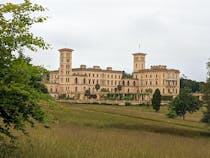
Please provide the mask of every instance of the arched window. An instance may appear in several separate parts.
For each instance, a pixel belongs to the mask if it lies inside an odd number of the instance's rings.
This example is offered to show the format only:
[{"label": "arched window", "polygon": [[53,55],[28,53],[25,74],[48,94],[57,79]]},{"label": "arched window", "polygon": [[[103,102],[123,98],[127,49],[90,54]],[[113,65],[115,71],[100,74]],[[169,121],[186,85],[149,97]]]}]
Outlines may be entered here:
[{"label": "arched window", "polygon": [[127,83],[127,86],[131,85],[130,84],[129,80]]},{"label": "arched window", "polygon": [[125,81],[123,81],[122,85],[125,86]]},{"label": "arched window", "polygon": [[136,86],[136,82],[134,80],[133,85],[134,86]]},{"label": "arched window", "polygon": [[84,77],[83,82],[83,84],[86,84],[86,79]]},{"label": "arched window", "polygon": [[75,78],[75,84],[78,84],[78,78]]}]

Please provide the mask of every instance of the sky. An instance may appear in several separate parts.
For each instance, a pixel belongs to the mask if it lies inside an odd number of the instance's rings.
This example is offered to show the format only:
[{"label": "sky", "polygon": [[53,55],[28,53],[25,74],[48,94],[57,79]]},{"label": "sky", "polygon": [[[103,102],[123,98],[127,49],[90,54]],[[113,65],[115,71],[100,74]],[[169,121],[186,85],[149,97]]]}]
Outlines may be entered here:
[{"label": "sky", "polygon": [[[147,69],[152,65],[167,65],[168,68],[178,69],[186,76],[190,79],[201,81],[205,81],[207,71],[206,64],[210,56],[210,0],[31,0],[48,8],[48,10],[45,14],[50,18],[44,23],[36,25],[31,29],[36,35],[44,37],[45,41],[51,45],[52,49],[45,51],[40,51],[36,53],[30,53],[32,61],[35,65],[42,65],[51,70],[56,70],[59,66],[59,54],[58,49],[63,48],[71,48],[75,50],[73,54],[73,67],[79,67],[82,63],[90,67],[97,65],[103,68],[110,66],[117,70],[124,70],[132,74],[133,64],[133,53],[140,52],[147,53],[146,62]],[[21,2],[21,0],[4,0],[2,2]]]}]

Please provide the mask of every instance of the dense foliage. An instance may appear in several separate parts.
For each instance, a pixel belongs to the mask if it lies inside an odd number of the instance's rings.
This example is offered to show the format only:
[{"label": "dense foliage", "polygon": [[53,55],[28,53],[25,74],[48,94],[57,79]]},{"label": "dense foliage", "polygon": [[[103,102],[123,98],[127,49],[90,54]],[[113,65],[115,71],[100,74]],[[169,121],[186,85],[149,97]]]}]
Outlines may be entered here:
[{"label": "dense foliage", "polygon": [[161,101],[161,97],[160,90],[158,89],[156,89],[153,95],[152,102],[152,104],[153,108],[156,112],[160,110]]},{"label": "dense foliage", "polygon": [[133,75],[125,72],[124,70],[122,73],[122,78],[125,79],[129,78],[133,78]]},{"label": "dense foliage", "polygon": [[185,118],[185,116],[187,112],[192,114],[193,113],[199,110],[201,104],[200,103],[200,102],[197,97],[192,96],[192,93],[191,95],[190,90],[186,89],[182,89],[180,92],[180,93],[172,102],[169,109],[169,113],[174,114],[174,113],[178,116],[183,118],[184,120]]},{"label": "dense foliage", "polygon": [[203,92],[205,84],[204,82],[193,81],[193,80],[181,78],[180,81],[180,87],[181,89],[188,88],[191,92],[195,93],[196,92]]},{"label": "dense foliage", "polygon": [[99,88],[100,90],[100,85],[98,84],[96,84],[95,87],[95,88],[98,93]]},{"label": "dense foliage", "polygon": [[43,121],[44,115],[38,103],[41,96],[41,92],[47,93],[46,89],[41,83],[42,76],[45,70],[43,68],[34,66],[30,63],[30,59],[23,55],[23,50],[27,49],[31,51],[36,51],[40,48],[42,49],[46,49],[50,46],[45,43],[41,37],[37,37],[33,35],[30,31],[32,25],[37,23],[41,23],[47,19],[41,16],[37,17],[34,16],[36,12],[42,12],[46,9],[36,4],[32,4],[29,0],[24,0],[24,2],[20,4],[6,3],[8,4],[0,4],[0,72],[0,136],[9,136],[11,139],[16,138],[11,134],[11,129],[20,130],[26,133],[25,129],[25,125],[29,124],[33,126],[35,120],[39,121]]},{"label": "dense foliage", "polygon": [[203,122],[206,122],[210,124],[210,63],[209,61],[207,65],[208,71],[208,76],[206,84],[204,91],[204,102],[207,107],[207,110],[204,114]]}]

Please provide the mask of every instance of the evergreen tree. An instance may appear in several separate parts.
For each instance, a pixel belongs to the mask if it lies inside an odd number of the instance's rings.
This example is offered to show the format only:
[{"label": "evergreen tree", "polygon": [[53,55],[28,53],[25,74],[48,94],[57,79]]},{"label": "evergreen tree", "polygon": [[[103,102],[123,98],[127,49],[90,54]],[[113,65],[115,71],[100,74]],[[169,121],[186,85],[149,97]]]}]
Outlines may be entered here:
[{"label": "evergreen tree", "polygon": [[161,97],[160,90],[158,89],[156,89],[153,95],[152,102],[153,109],[157,112],[158,111],[159,111],[161,104]]}]

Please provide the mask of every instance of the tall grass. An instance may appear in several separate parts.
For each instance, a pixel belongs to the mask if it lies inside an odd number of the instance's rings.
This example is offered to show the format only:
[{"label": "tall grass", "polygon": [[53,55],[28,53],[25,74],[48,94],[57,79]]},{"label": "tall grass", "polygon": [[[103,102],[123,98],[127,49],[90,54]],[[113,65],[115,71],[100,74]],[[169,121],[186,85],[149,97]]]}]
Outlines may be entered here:
[{"label": "tall grass", "polygon": [[[191,158],[210,157],[210,138],[201,133],[207,133],[204,124],[194,121],[189,120],[184,122],[178,119],[172,120],[165,117],[164,112],[156,113],[147,108],[107,106],[87,105],[67,105],[48,109],[48,114],[53,122],[54,122],[48,130],[39,126],[34,129],[30,129],[30,137],[25,137],[21,136],[17,144],[18,148],[11,151],[0,145],[0,151],[5,151],[0,153],[0,157],[23,158],[89,158],[171,158]],[[197,113],[196,117],[201,117]]]}]

